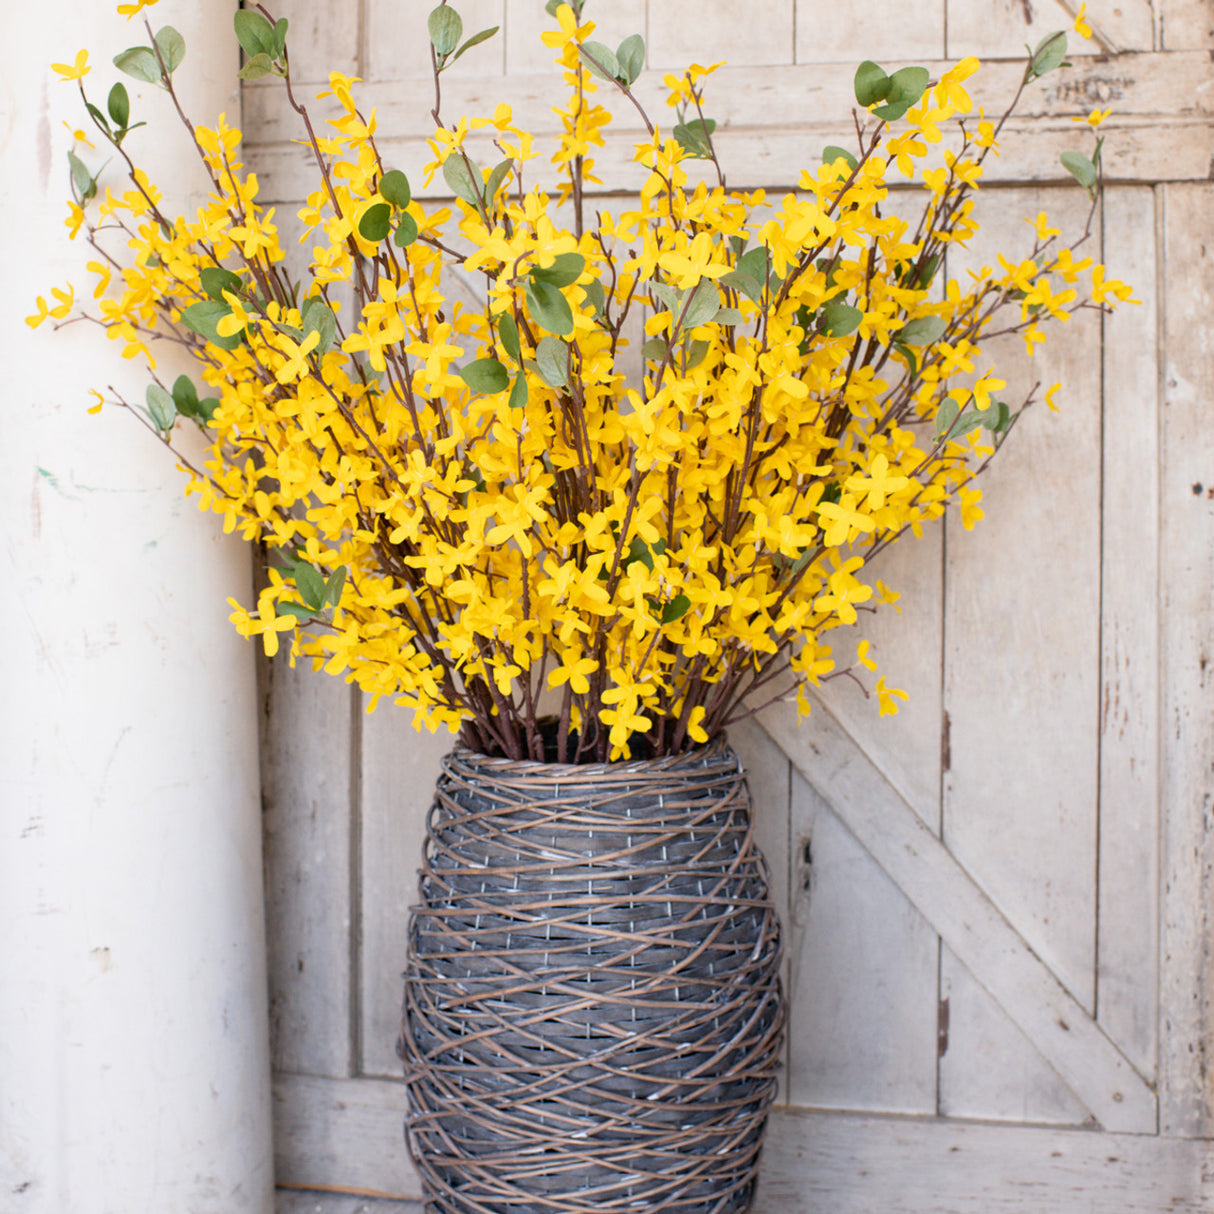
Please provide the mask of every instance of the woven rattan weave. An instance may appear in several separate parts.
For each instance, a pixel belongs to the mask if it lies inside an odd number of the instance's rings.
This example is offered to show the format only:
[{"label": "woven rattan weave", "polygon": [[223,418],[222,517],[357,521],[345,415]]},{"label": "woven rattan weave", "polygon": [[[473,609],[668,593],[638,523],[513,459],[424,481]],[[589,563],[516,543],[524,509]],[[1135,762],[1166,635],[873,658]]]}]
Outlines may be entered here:
[{"label": "woven rattan weave", "polygon": [[766,866],[751,836],[749,796],[738,759],[725,744],[688,754],[640,762],[578,766],[505,761],[458,750],[446,759],[431,812],[421,894],[412,922],[401,1042],[411,1106],[409,1130],[431,1211],[443,1214],[579,1214],[607,1211],[740,1214],[750,1206],[766,1114],[774,1093],[783,1020],[777,919],[768,897]]}]

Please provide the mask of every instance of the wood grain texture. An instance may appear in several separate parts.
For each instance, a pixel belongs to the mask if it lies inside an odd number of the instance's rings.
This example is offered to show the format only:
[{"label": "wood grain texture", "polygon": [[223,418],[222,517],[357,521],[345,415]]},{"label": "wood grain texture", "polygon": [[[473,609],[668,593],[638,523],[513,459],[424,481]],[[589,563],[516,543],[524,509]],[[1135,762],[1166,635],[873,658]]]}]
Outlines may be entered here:
[{"label": "wood grain texture", "polygon": [[356,1189],[377,1196],[420,1199],[420,1184],[404,1142],[403,1127],[408,1102],[403,1080],[395,1082],[366,1078],[340,1080],[280,1072],[274,1076],[274,1118],[275,1172],[277,1183],[303,1187]]},{"label": "wood grain texture", "polygon": [[844,826],[799,772],[793,775],[792,800],[793,908],[787,924],[790,972],[789,1100],[793,1105],[910,1113],[936,1112],[937,938],[935,931]]},{"label": "wood grain texture", "polygon": [[1163,924],[1161,946],[1160,1034],[1161,1129],[1164,1133],[1214,1136],[1214,922],[1210,913],[1214,885],[1214,445],[1211,441],[1210,385],[1214,382],[1214,341],[1209,324],[1214,253],[1214,187],[1167,188],[1164,206],[1164,257],[1162,282],[1169,284],[1164,313],[1165,368],[1163,389],[1161,510],[1162,686]]},{"label": "wood grain texture", "polygon": [[284,658],[262,664],[262,696],[267,708],[264,721],[262,773],[272,1068],[338,1076],[350,1074],[353,1059],[350,1010],[351,955],[350,914],[351,764],[351,690],[341,682],[314,672],[303,662],[291,669]]},{"label": "wood grain texture", "polygon": [[1112,1214],[1204,1214],[1214,1206],[1214,1178],[1209,1171],[1209,1144],[1162,1140],[1156,1137],[1033,1127],[1014,1128],[914,1118],[882,1118],[791,1111],[772,1115],[754,1214]]},{"label": "wood grain texture", "polygon": [[1160,45],[1169,51],[1190,50],[1207,50],[1214,46],[1214,6],[1207,0],[1157,0],[1159,15]]},{"label": "wood grain texture", "polygon": [[765,714],[762,723],[850,831],[1062,1077],[1105,1129],[1144,1133],[1154,1130],[1156,1118],[1155,1093],[1036,955],[950,852],[941,844],[822,705],[798,725],[793,707],[779,704]]},{"label": "wood grain texture", "polygon": [[1088,1112],[1021,1030],[952,951],[945,946],[940,959],[940,999],[947,1004],[947,1032],[941,1036],[946,1047],[938,1063],[938,1112],[945,1117],[1007,1122],[1071,1125],[1091,1124]]},{"label": "wood grain texture", "polygon": [[[944,840],[958,861],[979,882],[1032,948],[1088,1012],[1094,1010],[1099,678],[1100,666],[1101,409],[1100,326],[1094,312],[1049,328],[1049,341],[1029,363],[1019,336],[983,343],[982,371],[994,362],[1008,382],[1000,396],[1015,406],[1039,383],[1038,397],[1058,380],[1065,385],[1057,413],[1039,405],[1026,415],[982,482],[985,519],[970,532],[948,516],[945,627],[945,706],[949,715],[951,764],[944,781]],[[985,221],[965,260],[966,265],[994,263],[995,250],[1028,251],[1033,233],[1024,220],[1043,211],[1066,233],[1082,233],[1089,202],[1080,190],[1044,192],[1004,191],[984,198]],[[964,270],[950,261],[950,276]]]},{"label": "wood grain texture", "polygon": [[[1130,1134],[1107,1134],[1036,1127],[1009,1128],[928,1118],[875,1117],[776,1109],[770,1118],[754,1214],[1048,1214],[1207,1214],[1214,1204],[1214,1184],[1205,1143]],[[374,1080],[328,1080],[281,1074],[275,1083],[276,1144],[280,1183],[324,1185],[327,1181],[295,1179],[345,1174],[345,1185],[405,1200],[421,1197],[401,1141],[384,1133],[403,1117],[403,1085]],[[339,1207],[323,1214],[348,1214]]]},{"label": "wood grain texture", "polygon": [[397,1078],[402,1072],[395,1046],[400,1029],[403,972],[405,968],[409,908],[418,902],[418,874],[426,833],[426,819],[444,755],[451,749],[455,739],[445,730],[435,734],[414,729],[409,711],[386,702],[362,720],[362,869],[361,1070],[364,1074]]},{"label": "wood grain texture", "polygon": [[1089,41],[1071,29],[1079,7],[1078,0],[987,0],[983,4],[968,0],[948,0],[948,54],[953,57],[975,54],[982,58],[1005,57],[1019,53],[1025,45],[1035,46],[1045,37],[1059,29],[1068,32],[1068,54],[1071,59],[1107,53],[1151,50],[1154,45],[1154,17],[1151,0],[1088,0],[1085,18],[1094,33]]},{"label": "wood grain texture", "polygon": [[1104,200],[1104,253],[1112,274],[1131,283],[1142,305],[1122,307],[1103,319],[1103,440],[1100,770],[1100,823],[1098,864],[1097,1008],[1100,1022],[1145,1075],[1154,1077],[1156,1061],[1159,906],[1159,432],[1155,192],[1149,188],[1108,190]]},{"label": "wood grain texture", "polygon": [[329,73],[335,71],[350,75],[360,75],[362,68],[361,58],[362,26],[359,6],[347,0],[276,0],[268,7],[275,17],[289,19],[288,48],[293,80],[302,82],[327,81]]},{"label": "wood grain texture", "polygon": [[735,65],[771,65],[792,63],[794,58],[794,0],[751,0],[742,8],[732,0],[657,0],[648,5],[648,63],[651,68],[679,73],[692,61],[706,66],[723,60]]},{"label": "wood grain texture", "polygon": [[379,1198],[371,1198],[344,1193],[279,1187],[275,1195],[274,1214],[423,1214],[423,1206],[418,1202]]},{"label": "wood grain texture", "polygon": [[795,10],[796,32],[796,62],[810,64],[840,62],[855,67],[864,58],[884,63],[892,60],[937,59],[945,55],[944,0],[920,0],[914,4],[889,4],[879,0],[853,0],[843,5],[829,0],[797,0]]}]

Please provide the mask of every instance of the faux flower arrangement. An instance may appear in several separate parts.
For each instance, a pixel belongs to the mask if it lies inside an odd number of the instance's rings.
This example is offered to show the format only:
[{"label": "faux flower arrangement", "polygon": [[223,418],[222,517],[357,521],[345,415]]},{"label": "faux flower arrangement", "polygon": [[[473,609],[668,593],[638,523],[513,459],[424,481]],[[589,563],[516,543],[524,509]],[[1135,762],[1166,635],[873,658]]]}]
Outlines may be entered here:
[{"label": "faux flower arrangement", "polygon": [[[292,86],[286,24],[259,6],[235,14],[247,77],[280,76],[316,165],[316,189],[301,212],[313,252],[302,284],[287,274],[276,228],[239,160],[241,135],[221,118],[213,130],[185,123],[210,174],[214,193],[193,218],[165,216],[157,189],[126,151],[133,117],[126,87],[114,84],[104,112],[86,96],[87,53],[55,70],[78,83],[91,120],[130,177],[117,195],[73,152],[69,226],[94,248],[96,320],[153,374],[144,403],[117,398],[176,454],[201,505],[268,550],[272,564],[254,610],[233,603],[235,626],[274,653],[283,634],[317,666],[418,710],[418,722],[447,725],[481,753],[573,763],[673,753],[717,735],[735,718],[812,683],[874,665],[862,641],[853,666],[836,668],[827,633],[897,594],[859,576],[879,551],[958,504],[966,528],[981,517],[978,477],[1040,390],[1011,405],[979,345],[994,334],[1020,333],[1031,356],[1051,324],[1128,299],[1131,290],[1084,256],[1039,214],[1023,249],[974,274],[944,280],[943,256],[977,232],[973,193],[1023,88],[1065,63],[1067,34],[1055,32],[1030,51],[1019,91],[1000,120],[974,119],[965,83],[980,65],[967,57],[933,81],[923,67],[857,69],[854,150],[830,146],[783,199],[728,190],[705,109],[707,66],[665,77],[671,122],[651,120],[634,91],[646,52],[636,34],[614,50],[593,40],[582,0],[548,4],[557,27],[545,36],[570,87],[553,156],[560,184],[552,193],[530,179],[538,150],[504,103],[488,118],[442,120],[442,71],[494,30],[464,38],[460,16],[445,2],[428,16],[435,90],[428,183],[440,172],[456,204],[423,206],[401,167],[384,163],[349,79],[334,72],[327,91],[341,112],[320,134]],[[610,116],[595,95],[612,89],[638,109],[649,136],[636,146],[638,204],[590,211],[586,191]],[[145,24],[149,41],[114,58],[120,71],[169,92],[186,50],[180,34]],[[1101,176],[1100,112],[1089,115],[1095,150],[1062,157],[1096,206]],[[160,339],[183,345],[199,363],[198,378],[161,379],[153,350]],[[626,323],[644,312],[644,383],[627,387],[622,361]],[[923,189],[922,213],[911,224],[883,210],[893,178]],[[443,269],[454,264],[478,275],[483,295],[474,309],[452,299]],[[173,444],[181,418],[206,434],[207,454],[195,462]],[[75,307],[70,287],[29,320],[66,319]],[[496,163],[481,166],[471,154],[480,129],[490,130]],[[882,712],[895,711],[899,691],[875,681]],[[157,0],[138,0],[117,10],[130,18]]]}]

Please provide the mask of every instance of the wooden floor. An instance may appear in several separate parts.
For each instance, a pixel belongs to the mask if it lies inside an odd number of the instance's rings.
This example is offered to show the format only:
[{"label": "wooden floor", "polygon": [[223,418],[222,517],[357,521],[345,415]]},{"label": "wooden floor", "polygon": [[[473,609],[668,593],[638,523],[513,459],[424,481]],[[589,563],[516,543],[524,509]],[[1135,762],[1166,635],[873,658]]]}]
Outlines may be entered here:
[{"label": "wooden floor", "polygon": [[422,1214],[423,1206],[419,1203],[354,1196],[338,1193],[307,1190],[279,1188],[276,1192],[275,1214]]}]

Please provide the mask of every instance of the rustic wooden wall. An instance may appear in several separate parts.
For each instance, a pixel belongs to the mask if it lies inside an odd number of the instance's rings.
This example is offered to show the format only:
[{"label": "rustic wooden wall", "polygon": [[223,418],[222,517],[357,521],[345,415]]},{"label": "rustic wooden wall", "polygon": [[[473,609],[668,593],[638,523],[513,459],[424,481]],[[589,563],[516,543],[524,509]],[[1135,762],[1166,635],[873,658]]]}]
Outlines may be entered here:
[{"label": "rustic wooden wall", "polygon": [[[1080,223],[1085,199],[1058,168],[1057,152],[1076,144],[1075,112],[1110,105],[1106,193],[1091,248],[1135,286],[1141,306],[1073,321],[1032,364],[1013,348],[1003,364],[1014,387],[1062,380],[1061,411],[1028,417],[987,483],[985,522],[969,533],[951,521],[889,555],[881,576],[902,589],[901,614],[878,615],[868,632],[890,683],[911,690],[910,705],[890,722],[849,686],[830,686],[807,723],[780,707],[735,732],[748,763],[786,929],[792,1022],[782,1096],[764,1166],[763,1210],[791,1211],[1200,1211],[1214,1204],[1202,1139],[1214,1136],[1209,905],[1214,785],[1214,441],[1211,437],[1210,249],[1214,18],[1203,0],[1095,0],[1087,6],[1097,39],[1076,49],[1074,70],[1037,88],[1008,131],[982,200],[985,228],[972,257],[1016,244],[1037,212]],[[292,1182],[416,1195],[416,1180],[400,1145],[396,1037],[405,924],[430,788],[448,739],[416,733],[398,709],[366,714],[350,688],[277,663],[264,672],[266,821],[279,1177]],[[786,189],[826,143],[845,141],[854,62],[987,57],[982,94],[992,110],[1012,92],[1020,67],[998,59],[1073,19],[1070,0],[750,1],[743,14],[727,0],[623,0],[589,6],[607,43],[641,30],[649,51],[639,94],[659,99],[662,73],[690,61],[729,60],[710,90],[731,185]],[[363,76],[385,151],[418,182],[429,99],[423,3],[376,0],[296,0],[277,9],[291,18],[296,73],[318,83],[330,67]],[[504,31],[451,68],[444,112],[488,112],[503,98],[537,131],[551,131],[553,93],[541,0],[461,0],[466,29],[501,23]],[[249,157],[286,227],[311,178],[278,90],[260,84],[244,91]],[[631,182],[630,113],[618,111],[620,137],[601,161],[606,181]]]}]

